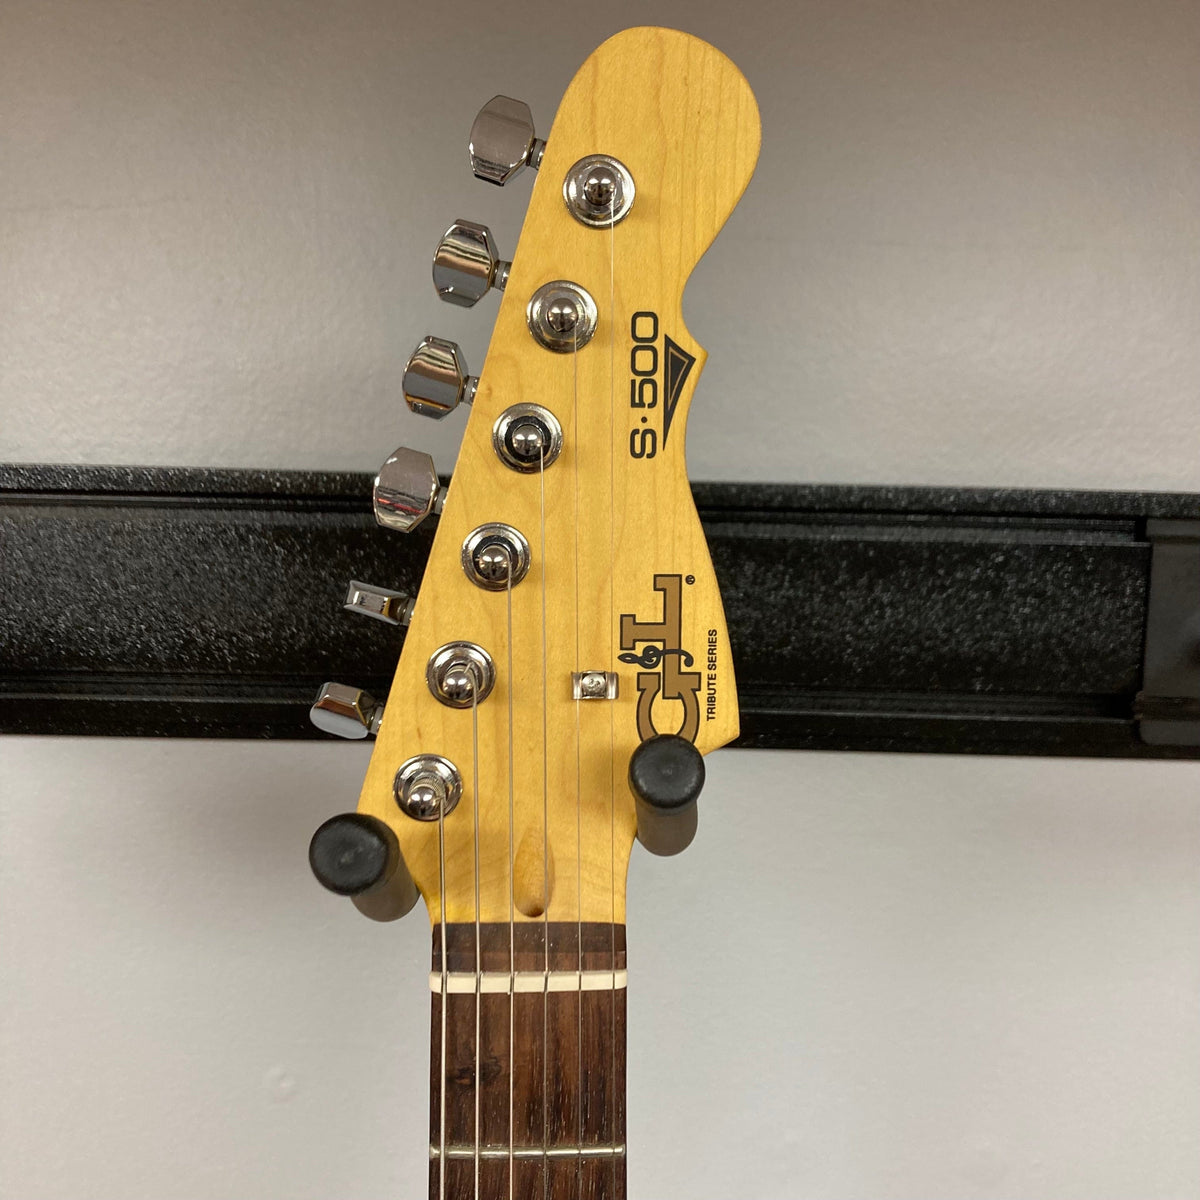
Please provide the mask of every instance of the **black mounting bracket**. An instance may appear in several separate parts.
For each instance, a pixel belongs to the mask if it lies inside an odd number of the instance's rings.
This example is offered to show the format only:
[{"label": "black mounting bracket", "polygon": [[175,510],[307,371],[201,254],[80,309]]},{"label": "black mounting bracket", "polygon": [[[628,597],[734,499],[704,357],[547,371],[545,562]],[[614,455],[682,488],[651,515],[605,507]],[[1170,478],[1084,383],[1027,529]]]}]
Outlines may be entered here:
[{"label": "black mounting bracket", "polygon": [[[1200,495],[897,487],[694,484],[693,489],[725,602],[742,711],[741,747],[1199,758]],[[317,738],[306,711],[321,682],[337,679],[385,697],[404,633],[341,610],[346,582],[353,578],[411,593],[419,584],[432,535],[424,528],[403,538],[374,524],[365,475],[196,469],[0,466],[0,731],[19,733]]]},{"label": "black mounting bracket", "polygon": [[1135,705],[1142,739],[1150,745],[1200,746],[1200,521],[1149,519],[1146,532],[1152,547],[1144,655],[1143,684]]}]

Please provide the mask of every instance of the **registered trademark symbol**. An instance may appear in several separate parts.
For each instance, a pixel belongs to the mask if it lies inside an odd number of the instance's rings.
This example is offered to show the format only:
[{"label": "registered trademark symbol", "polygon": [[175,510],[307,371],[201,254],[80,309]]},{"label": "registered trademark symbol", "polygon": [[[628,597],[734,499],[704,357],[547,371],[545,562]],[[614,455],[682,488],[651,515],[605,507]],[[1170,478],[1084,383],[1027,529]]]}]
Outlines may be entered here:
[{"label": "registered trademark symbol", "polygon": [[686,584],[691,585],[695,583],[695,576],[690,574],[685,577]]}]

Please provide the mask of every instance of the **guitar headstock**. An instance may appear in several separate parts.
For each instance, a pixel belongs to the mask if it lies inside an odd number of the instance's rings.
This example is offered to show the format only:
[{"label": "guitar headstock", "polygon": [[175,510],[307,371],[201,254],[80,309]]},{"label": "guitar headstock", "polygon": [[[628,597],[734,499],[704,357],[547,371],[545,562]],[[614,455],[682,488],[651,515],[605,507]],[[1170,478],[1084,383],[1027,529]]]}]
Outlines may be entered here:
[{"label": "guitar headstock", "polygon": [[[479,177],[500,183],[524,165],[538,168],[524,227],[511,264],[502,261],[486,228],[456,221],[439,246],[434,275],[440,294],[455,303],[474,303],[492,286],[503,291],[490,348],[477,380],[470,378],[453,343],[428,337],[411,360],[404,388],[412,408],[437,417],[470,400],[462,448],[415,605],[366,589],[359,606],[412,617],[384,713],[348,712],[379,731],[358,807],[360,826],[377,831],[389,872],[401,858],[436,921],[624,921],[625,872],[641,809],[643,841],[667,853],[691,840],[702,755],[732,740],[739,730],[735,682],[721,601],[687,477],[684,445],[688,407],[706,354],[684,327],[680,304],[687,279],[750,181],[760,144],[757,105],[741,73],[711,45],[671,29],[637,28],[616,35],[592,53],[571,83],[544,144],[535,137],[526,106],[499,96],[482,111],[472,132],[472,163]],[[381,523],[408,528],[443,502],[426,458],[399,450],[380,473],[375,502]],[[630,760],[645,742],[634,769],[641,800],[630,787]],[[397,915],[398,901],[371,915]]]}]

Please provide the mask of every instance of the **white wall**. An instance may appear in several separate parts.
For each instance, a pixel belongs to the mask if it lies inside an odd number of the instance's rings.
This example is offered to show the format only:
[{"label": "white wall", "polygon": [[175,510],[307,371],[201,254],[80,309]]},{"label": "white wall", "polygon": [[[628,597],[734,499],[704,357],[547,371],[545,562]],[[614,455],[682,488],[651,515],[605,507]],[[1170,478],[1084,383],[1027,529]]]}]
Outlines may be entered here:
[{"label": "white wall", "polygon": [[[478,103],[500,90],[526,97],[545,126],[579,61],[610,31],[649,19],[709,37],[744,69],[762,106],[765,145],[756,181],[689,287],[687,323],[711,354],[689,425],[693,477],[1200,489],[1200,154],[1200,8],[1180,0],[611,4],[607,6],[339,3],[5,0],[0,6],[0,459],[372,468],[402,440],[434,449],[449,467],[461,422],[423,423],[404,412],[398,385],[405,354],[425,331],[455,337],[481,362],[495,301],[468,313],[439,306],[427,281],[431,244],[453,216],[486,220],[511,250],[529,183],[497,191],[470,180],[465,135]],[[680,860],[636,858],[631,879],[630,1194],[639,1198],[1174,1200],[1200,1193],[1200,766],[729,752],[712,758],[699,842]],[[420,918],[378,928],[321,893],[308,876],[303,850],[318,821],[353,804],[366,759],[360,747],[5,739],[0,744],[0,1187],[4,1200],[358,1200],[423,1194],[428,934]]]}]

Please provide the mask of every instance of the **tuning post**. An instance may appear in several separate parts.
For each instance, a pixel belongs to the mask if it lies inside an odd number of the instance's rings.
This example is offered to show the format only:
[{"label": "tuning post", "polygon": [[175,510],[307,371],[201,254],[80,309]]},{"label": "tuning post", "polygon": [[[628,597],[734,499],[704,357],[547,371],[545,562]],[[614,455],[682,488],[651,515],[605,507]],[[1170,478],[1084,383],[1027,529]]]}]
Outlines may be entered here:
[{"label": "tuning post", "polygon": [[429,335],[423,338],[407,361],[402,380],[402,386],[407,406],[416,414],[440,419],[455,409],[459,403],[472,403],[477,389],[478,378],[468,374],[465,361],[458,345],[452,341]]},{"label": "tuning post", "polygon": [[636,191],[633,179],[627,168],[617,159],[603,155],[590,155],[576,162],[569,170],[563,185],[564,199],[571,214],[580,222],[591,227],[610,227],[624,218],[631,209]]},{"label": "tuning post", "polygon": [[416,600],[404,593],[389,590],[355,580],[350,580],[343,606],[346,611],[370,617],[391,625],[409,625]]},{"label": "tuning post", "polygon": [[585,289],[570,281],[556,280],[539,287],[528,302],[526,314],[528,327],[539,344],[552,351],[563,353],[583,348],[593,338],[598,322],[598,311],[594,300]]},{"label": "tuning post", "polygon": [[460,219],[453,223],[439,241],[433,260],[432,275],[436,291],[442,300],[464,307],[472,306],[492,288],[504,290],[512,263],[500,259],[492,233],[485,225]]},{"label": "tuning post", "polygon": [[441,512],[445,496],[437,477],[432,458],[428,454],[401,446],[386,460],[373,484],[373,507],[376,520],[381,526],[403,532],[409,532],[431,515]]},{"label": "tuning post", "polygon": [[495,683],[495,669],[492,657],[481,647],[471,642],[457,641],[440,647],[430,658],[426,672],[427,683],[433,696],[448,707],[466,709],[483,702],[490,695]]},{"label": "tuning post", "polygon": [[424,754],[406,760],[398,769],[393,779],[393,795],[398,806],[408,816],[419,821],[432,821],[447,817],[455,808],[462,796],[463,786],[461,773],[451,761],[440,755]]},{"label": "tuning post", "polygon": [[530,403],[521,403],[512,406],[504,411],[493,426],[493,447],[501,461],[513,470],[523,473],[535,473],[550,466],[560,455],[563,444],[562,426],[552,412],[542,406]]},{"label": "tuning post", "polygon": [[473,174],[479,179],[502,186],[527,166],[535,170],[540,166],[545,147],[545,141],[536,137],[530,107],[522,101],[498,94],[486,103],[475,118],[470,133],[469,150]]},{"label": "tuning post", "polygon": [[324,732],[348,739],[362,739],[377,732],[385,707],[366,691],[343,684],[328,682],[321,686],[309,713],[311,724]]},{"label": "tuning post", "polygon": [[503,523],[487,523],[473,530],[464,541],[461,554],[461,560],[464,571],[472,583],[485,590],[502,591],[521,582],[527,574],[531,559],[529,543],[518,529]]}]

